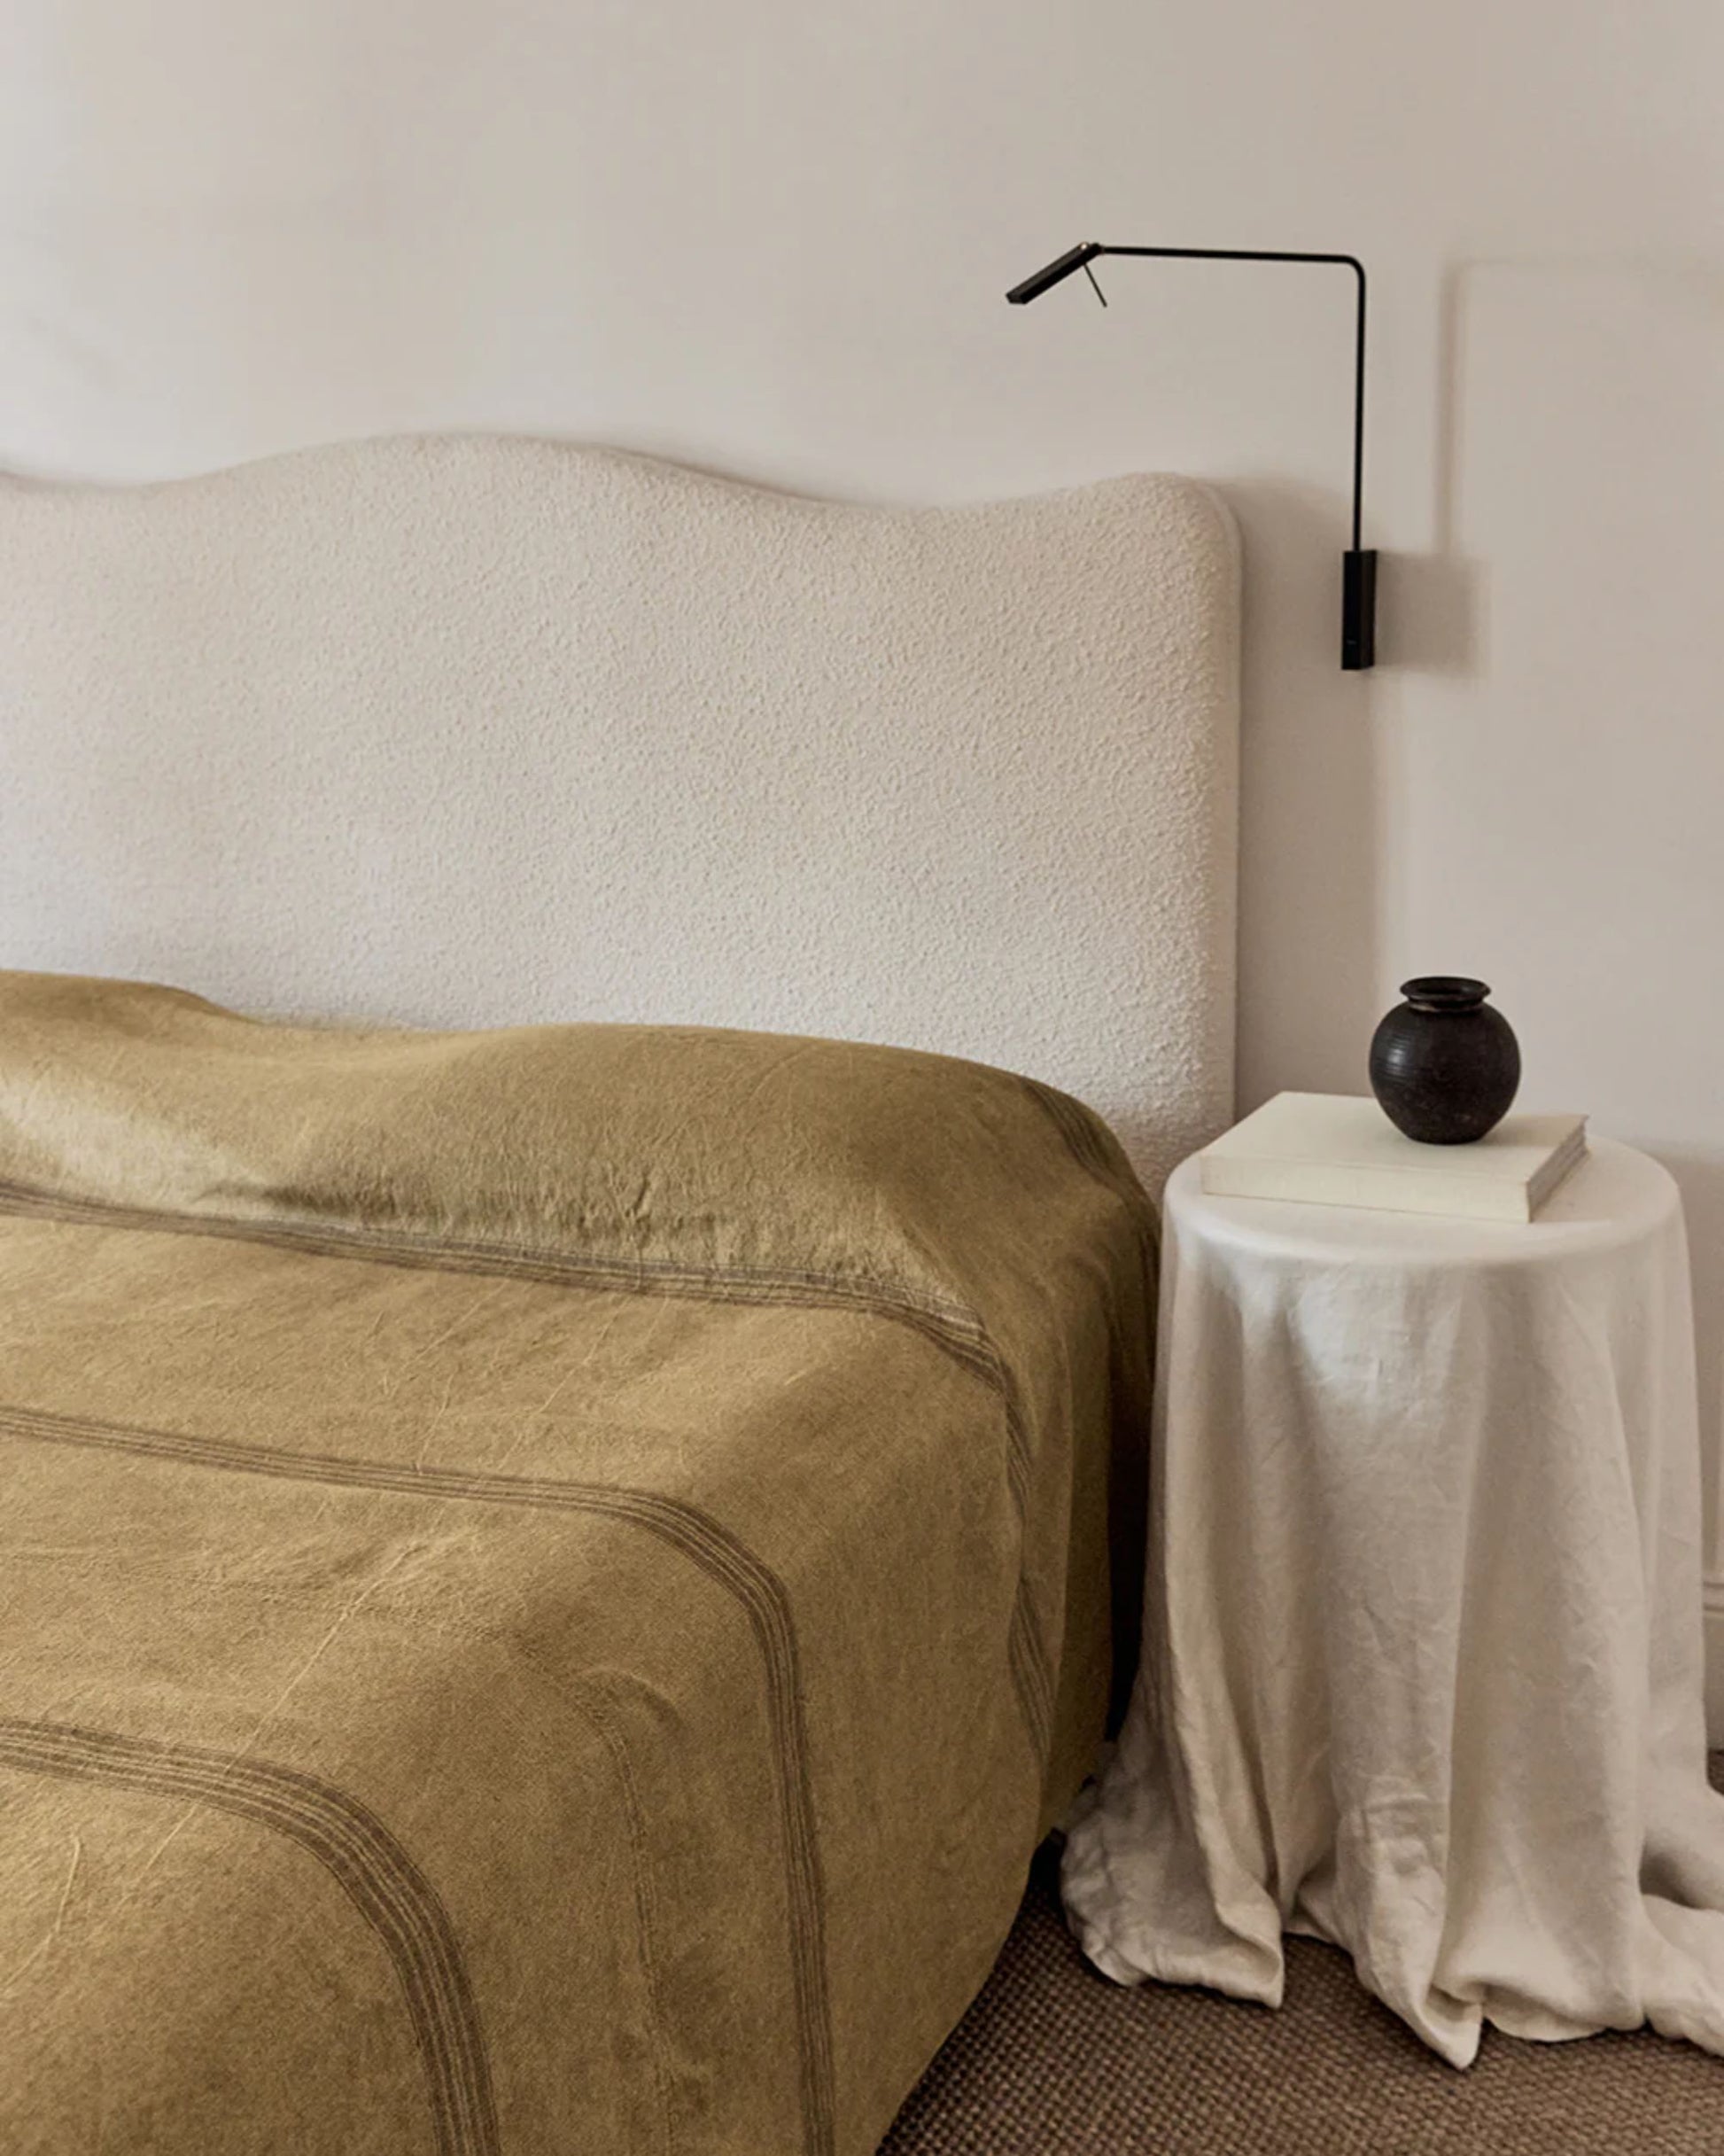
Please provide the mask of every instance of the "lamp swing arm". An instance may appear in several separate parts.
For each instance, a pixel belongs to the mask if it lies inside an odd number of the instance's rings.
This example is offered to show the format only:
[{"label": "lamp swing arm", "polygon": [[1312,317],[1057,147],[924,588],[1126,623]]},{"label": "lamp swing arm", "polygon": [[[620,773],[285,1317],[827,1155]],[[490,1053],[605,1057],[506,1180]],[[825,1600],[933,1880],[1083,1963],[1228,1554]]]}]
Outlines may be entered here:
[{"label": "lamp swing arm", "polygon": [[1351,253],[1107,245],[1091,241],[1072,248],[1006,293],[1012,304],[1026,304],[1081,269],[1095,283],[1090,263],[1104,256],[1186,260],[1283,262],[1345,267],[1355,274],[1356,291],[1350,549],[1344,557],[1342,665],[1346,670],[1363,670],[1373,665],[1377,550],[1362,548],[1367,308],[1367,275],[1363,262]]}]

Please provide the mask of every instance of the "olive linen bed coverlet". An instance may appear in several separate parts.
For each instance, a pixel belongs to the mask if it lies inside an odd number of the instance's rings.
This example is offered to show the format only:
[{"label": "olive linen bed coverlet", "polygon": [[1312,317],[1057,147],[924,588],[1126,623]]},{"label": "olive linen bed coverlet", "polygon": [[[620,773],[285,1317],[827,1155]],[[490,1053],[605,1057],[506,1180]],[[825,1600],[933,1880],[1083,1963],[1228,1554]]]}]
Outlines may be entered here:
[{"label": "olive linen bed coverlet", "polygon": [[467,1035],[341,1032],[252,1023],[167,988],[0,974],[0,2146],[15,2156],[865,2156],[981,1981],[1012,1919],[1030,1849],[1091,1763],[1108,1693],[1107,1483],[1130,1485],[1145,1408],[1151,1216],[1116,1147],[1086,1110],[1021,1078],[922,1055],[717,1031],[572,1026]]}]

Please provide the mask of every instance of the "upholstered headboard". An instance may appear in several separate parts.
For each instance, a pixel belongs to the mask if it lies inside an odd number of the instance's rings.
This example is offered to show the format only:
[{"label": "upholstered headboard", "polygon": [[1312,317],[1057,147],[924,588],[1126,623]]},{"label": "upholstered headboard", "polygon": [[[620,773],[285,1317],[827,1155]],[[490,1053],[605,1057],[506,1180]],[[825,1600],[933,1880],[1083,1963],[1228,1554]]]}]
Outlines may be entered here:
[{"label": "upholstered headboard", "polygon": [[166,978],[248,1010],[449,1024],[582,1017],[712,1024],[890,1040],[1006,1063],[1077,1092],[1111,1117],[1151,1178],[1227,1118],[1231,1106],[1239,569],[1231,523],[1207,489],[1173,478],[1128,478],[1037,499],[950,510],[888,510],[796,499],[643,459],[525,440],[381,440],[291,455],[206,478],[129,490],[8,486],[0,505],[0,965]]}]

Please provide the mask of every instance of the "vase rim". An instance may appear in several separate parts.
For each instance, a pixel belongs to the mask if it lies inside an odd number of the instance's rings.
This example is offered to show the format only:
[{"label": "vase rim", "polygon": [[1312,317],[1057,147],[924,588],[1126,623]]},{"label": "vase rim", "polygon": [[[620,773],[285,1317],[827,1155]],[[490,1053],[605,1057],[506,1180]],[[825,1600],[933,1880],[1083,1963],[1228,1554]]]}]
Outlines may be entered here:
[{"label": "vase rim", "polygon": [[1400,993],[1415,1005],[1441,1009],[1462,1009],[1473,1008],[1484,1001],[1492,992],[1487,984],[1468,977],[1423,976],[1402,982]]}]

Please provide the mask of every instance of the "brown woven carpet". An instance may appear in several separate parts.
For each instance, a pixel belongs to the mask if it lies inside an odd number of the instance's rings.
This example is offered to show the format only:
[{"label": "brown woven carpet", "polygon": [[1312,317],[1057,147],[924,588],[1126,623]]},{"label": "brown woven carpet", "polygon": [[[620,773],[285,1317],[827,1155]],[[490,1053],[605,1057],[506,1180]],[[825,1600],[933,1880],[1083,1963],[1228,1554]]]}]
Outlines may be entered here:
[{"label": "brown woven carpet", "polygon": [[[1343,1954],[1310,1942],[1289,1941],[1286,2004],[1278,2014],[1200,1992],[1151,1985],[1122,1991],[1087,1969],[1064,1927],[1045,1851],[991,1980],[901,2113],[880,2156],[1724,2156],[1724,2061],[1642,2031],[1552,2046],[1515,2041],[1487,2031],[1479,2060],[1464,2074],[1444,2066],[1359,1987]],[[1724,1788],[1723,1753],[1713,1756],[1713,1782]]]}]

